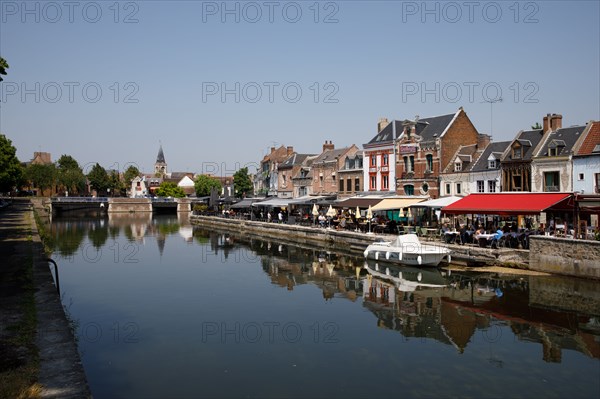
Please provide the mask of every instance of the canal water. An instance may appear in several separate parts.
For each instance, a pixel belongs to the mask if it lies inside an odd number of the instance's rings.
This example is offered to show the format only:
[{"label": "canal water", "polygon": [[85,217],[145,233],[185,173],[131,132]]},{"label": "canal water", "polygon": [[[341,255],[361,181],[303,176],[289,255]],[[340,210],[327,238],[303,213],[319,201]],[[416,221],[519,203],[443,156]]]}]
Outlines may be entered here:
[{"label": "canal water", "polygon": [[72,322],[89,384],[95,398],[298,397],[378,398],[463,397],[494,398],[498,397],[597,398],[600,392],[600,285],[595,282],[568,278],[404,268],[378,263],[370,263],[335,248],[286,245],[253,237],[191,226],[186,220],[171,216],[109,219],[61,218],[51,221],[55,243],[54,256],[59,265],[62,302]]}]

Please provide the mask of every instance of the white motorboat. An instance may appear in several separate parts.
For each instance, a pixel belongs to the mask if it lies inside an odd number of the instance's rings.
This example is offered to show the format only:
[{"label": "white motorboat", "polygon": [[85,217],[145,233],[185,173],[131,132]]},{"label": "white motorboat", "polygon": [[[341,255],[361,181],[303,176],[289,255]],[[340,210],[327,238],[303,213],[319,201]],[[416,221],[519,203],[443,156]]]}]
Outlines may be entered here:
[{"label": "white motorboat", "polygon": [[428,266],[437,267],[445,257],[450,264],[451,260],[451,251],[444,246],[432,244],[422,244],[416,234],[405,234],[397,237],[394,241],[388,242],[375,242],[367,247],[364,252],[365,258],[380,261],[385,261],[416,266]]}]

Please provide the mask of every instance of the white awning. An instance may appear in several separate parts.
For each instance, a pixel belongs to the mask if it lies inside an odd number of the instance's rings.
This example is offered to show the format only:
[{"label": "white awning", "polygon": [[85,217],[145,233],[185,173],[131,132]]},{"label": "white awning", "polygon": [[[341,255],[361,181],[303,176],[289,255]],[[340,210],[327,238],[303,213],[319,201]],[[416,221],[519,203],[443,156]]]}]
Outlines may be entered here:
[{"label": "white awning", "polygon": [[422,202],[412,205],[414,207],[421,207],[438,208],[442,208],[451,204],[463,198],[464,197],[451,196],[443,197]]}]

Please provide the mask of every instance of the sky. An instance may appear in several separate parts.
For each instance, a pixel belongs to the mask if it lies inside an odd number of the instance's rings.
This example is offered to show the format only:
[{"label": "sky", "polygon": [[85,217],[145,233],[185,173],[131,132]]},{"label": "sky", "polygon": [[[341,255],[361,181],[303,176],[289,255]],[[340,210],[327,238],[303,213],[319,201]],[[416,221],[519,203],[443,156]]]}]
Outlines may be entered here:
[{"label": "sky", "polygon": [[10,1],[0,0],[0,55],[11,65],[0,87],[0,132],[12,140],[21,161],[31,160],[35,151],[51,152],[53,161],[65,153],[76,158],[86,173],[96,161],[106,168],[122,170],[133,164],[143,171],[152,171],[160,143],[170,171],[231,175],[245,165],[252,173],[270,147],[284,145],[302,153],[320,153],[324,142],[331,140],[336,148],[367,143],[376,133],[378,118],[411,119],[454,113],[462,106],[480,133],[491,133],[494,141],[511,140],[519,130],[528,129],[548,113],[562,113],[564,127],[600,119],[600,1],[282,1]]}]

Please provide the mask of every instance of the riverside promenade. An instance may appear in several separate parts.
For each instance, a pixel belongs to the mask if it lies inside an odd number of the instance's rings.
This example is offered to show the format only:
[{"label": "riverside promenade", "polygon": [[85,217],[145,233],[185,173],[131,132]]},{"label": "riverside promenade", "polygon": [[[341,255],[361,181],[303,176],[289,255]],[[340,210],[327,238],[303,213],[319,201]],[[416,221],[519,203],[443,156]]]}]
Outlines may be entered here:
[{"label": "riverside promenade", "polygon": [[0,305],[0,397],[14,398],[18,397],[65,398],[87,398],[91,396],[74,337],[60,300],[36,225],[30,200],[14,200],[11,205],[0,211]]},{"label": "riverside promenade", "polygon": [[[510,248],[482,248],[476,245],[460,245],[443,243],[441,240],[425,242],[452,249],[452,266],[479,267],[500,267],[600,280],[600,241],[563,239],[551,237],[535,237],[531,237],[530,250]],[[260,238],[273,239],[283,243],[307,243],[332,246],[359,256],[369,244],[377,240],[392,241],[396,236],[385,234],[374,234],[309,226],[291,225],[213,216],[193,215],[189,218],[193,224],[205,227],[214,227],[243,234],[255,235]]]}]

